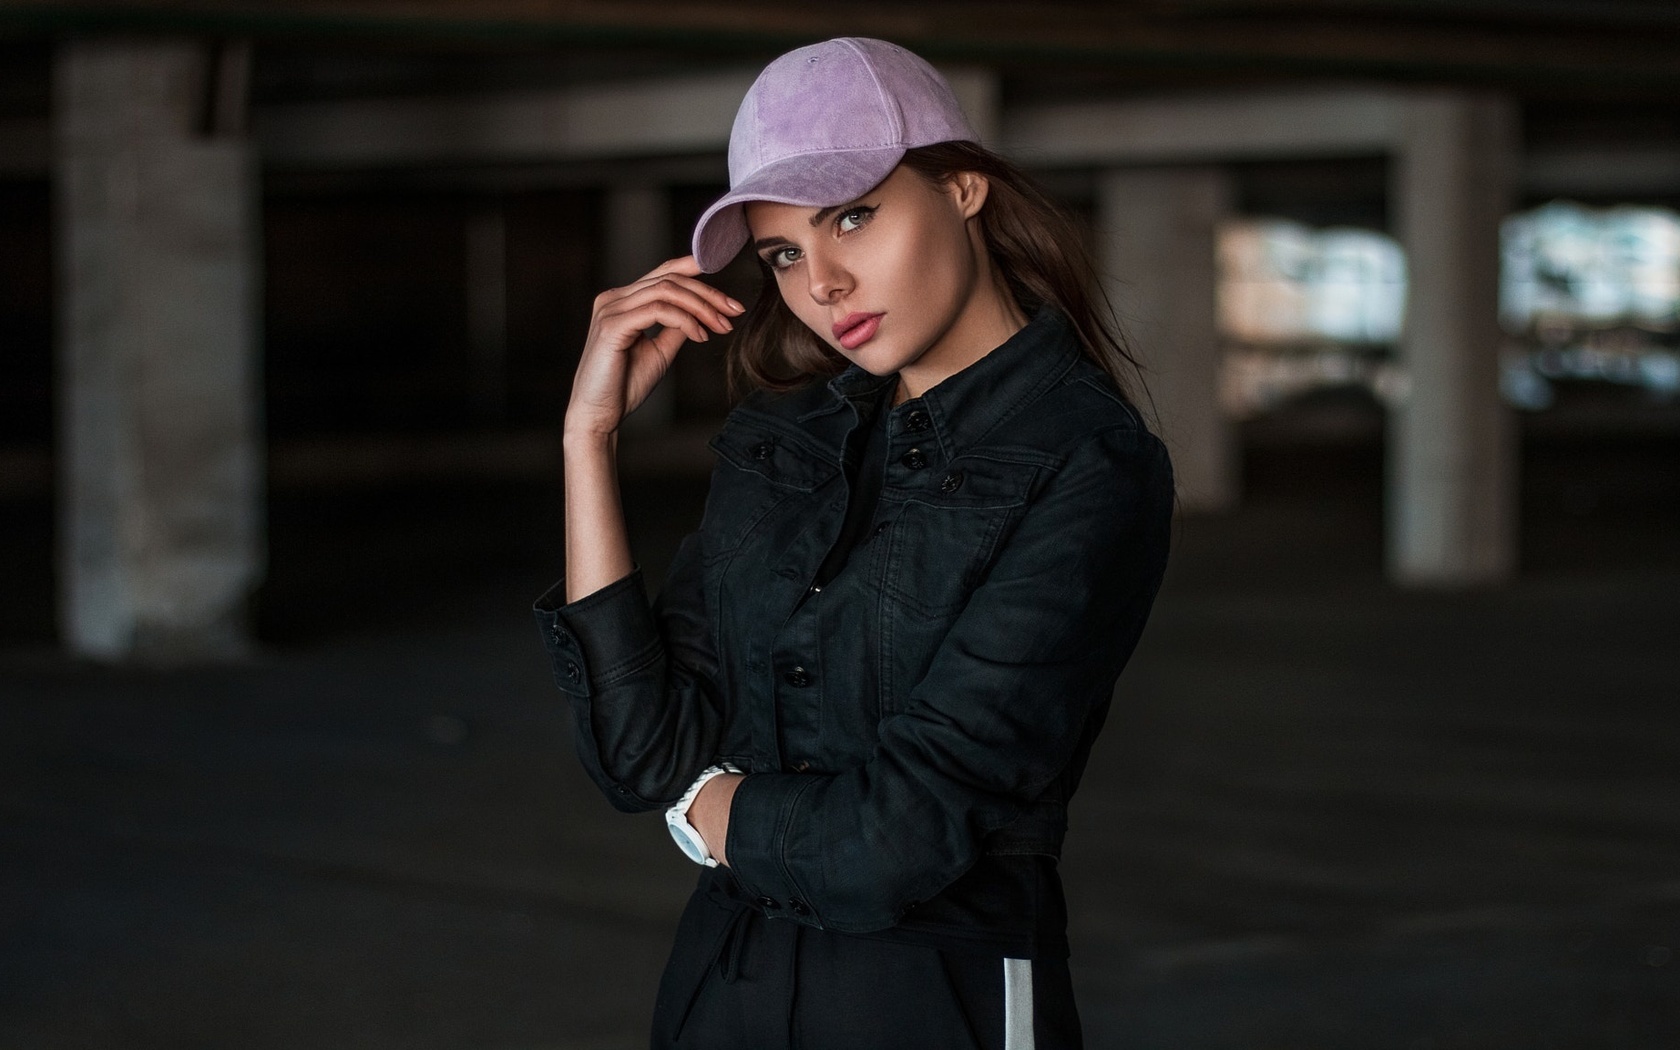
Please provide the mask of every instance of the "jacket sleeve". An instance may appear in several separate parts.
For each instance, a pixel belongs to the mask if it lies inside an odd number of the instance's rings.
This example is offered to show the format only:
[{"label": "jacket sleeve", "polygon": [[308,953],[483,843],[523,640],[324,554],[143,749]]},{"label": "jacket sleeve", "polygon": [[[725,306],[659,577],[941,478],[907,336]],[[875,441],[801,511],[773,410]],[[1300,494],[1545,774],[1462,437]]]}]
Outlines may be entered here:
[{"label": "jacket sleeve", "polygon": [[1080,445],[1032,503],[955,622],[901,712],[883,721],[878,746],[865,764],[833,775],[766,773],[746,776],[733,799],[726,852],[735,874],[752,893],[784,902],[797,922],[863,933],[893,925],[911,905],[935,895],[978,860],[984,835],[1009,824],[1067,768],[1083,739],[1101,724],[1118,674],[1135,646],[1164,570],[1172,501],[1170,468],[1161,444],[1148,433],[1129,429],[1103,433]]},{"label": "jacket sleeve", "polygon": [[717,684],[718,663],[702,593],[699,534],[682,541],[658,599],[650,608],[640,569],[573,603],[563,604],[565,588],[563,579],[535,603],[534,612],[552,663],[556,682],[571,704],[578,754],[587,772],[616,807],[633,813],[672,804],[717,753],[724,714]]}]

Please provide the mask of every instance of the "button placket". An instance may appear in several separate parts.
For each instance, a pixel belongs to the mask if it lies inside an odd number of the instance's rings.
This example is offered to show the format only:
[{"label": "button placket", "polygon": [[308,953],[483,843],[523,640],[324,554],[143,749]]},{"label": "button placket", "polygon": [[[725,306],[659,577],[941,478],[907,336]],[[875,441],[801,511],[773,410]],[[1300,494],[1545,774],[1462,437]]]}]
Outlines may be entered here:
[{"label": "button placket", "polygon": [[802,666],[797,665],[784,672],[783,679],[788,685],[797,688],[805,688],[812,684],[815,678]]}]

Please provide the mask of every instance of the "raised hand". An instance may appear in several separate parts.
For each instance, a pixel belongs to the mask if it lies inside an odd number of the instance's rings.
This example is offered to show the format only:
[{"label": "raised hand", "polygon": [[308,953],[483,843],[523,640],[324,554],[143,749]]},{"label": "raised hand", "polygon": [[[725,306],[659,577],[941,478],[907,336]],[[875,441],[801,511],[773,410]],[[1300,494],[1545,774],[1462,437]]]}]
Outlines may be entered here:
[{"label": "raised hand", "polygon": [[685,341],[707,342],[713,333],[726,333],[733,329],[731,318],[744,312],[744,306],[698,278],[700,267],[692,255],[667,261],[632,283],[602,292],[595,300],[590,327],[574,381],[564,427],[569,437],[605,436],[615,432],[626,415],[639,406],[668,369]]}]

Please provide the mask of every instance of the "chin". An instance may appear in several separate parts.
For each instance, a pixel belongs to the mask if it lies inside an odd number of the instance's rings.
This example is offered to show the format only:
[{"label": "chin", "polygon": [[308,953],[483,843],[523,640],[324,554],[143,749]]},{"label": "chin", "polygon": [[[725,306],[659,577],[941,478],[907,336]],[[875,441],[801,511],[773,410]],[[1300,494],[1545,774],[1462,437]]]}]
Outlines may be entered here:
[{"label": "chin", "polygon": [[866,347],[856,351],[848,351],[829,343],[829,348],[840,358],[850,364],[858,367],[875,376],[883,376],[891,374],[897,369],[888,367],[884,372],[880,357]]},{"label": "chin", "polygon": [[861,360],[857,362],[864,370],[877,377],[885,377],[895,374],[900,370],[897,365],[890,363],[882,364]]},{"label": "chin", "polygon": [[892,361],[881,363],[873,363],[866,361],[859,361],[857,364],[872,375],[881,378],[889,377],[902,371],[902,362]]},{"label": "chin", "polygon": [[920,355],[886,345],[876,345],[870,344],[844,355],[870,374],[880,377],[892,375],[899,372],[906,366],[914,363]]}]

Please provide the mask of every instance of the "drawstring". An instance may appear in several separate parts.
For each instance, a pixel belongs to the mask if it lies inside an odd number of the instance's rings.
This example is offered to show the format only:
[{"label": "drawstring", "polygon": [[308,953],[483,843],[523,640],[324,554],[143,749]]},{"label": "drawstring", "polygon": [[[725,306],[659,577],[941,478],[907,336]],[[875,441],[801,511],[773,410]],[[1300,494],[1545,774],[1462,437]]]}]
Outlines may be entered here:
[{"label": "drawstring", "polygon": [[[735,906],[725,926],[718,934],[706,970],[716,969],[725,984],[734,983],[740,976],[741,962],[748,933],[748,922],[753,914],[753,909]],[[705,979],[703,975],[694,986],[672,1032],[671,1041],[679,1037],[705,986]],[[732,903],[728,897],[713,890],[709,895],[715,900],[727,905]]]},{"label": "drawstring", "polygon": [[787,954],[788,967],[786,993],[786,1039],[790,1050],[801,1050],[802,1040],[797,1026],[798,967],[803,931],[803,926],[794,925],[791,949]]},{"label": "drawstring", "polygon": [[723,943],[717,958],[717,966],[725,984],[732,984],[739,978],[747,940],[750,935],[749,924],[758,913],[752,908],[739,908],[731,918],[723,936]]}]

